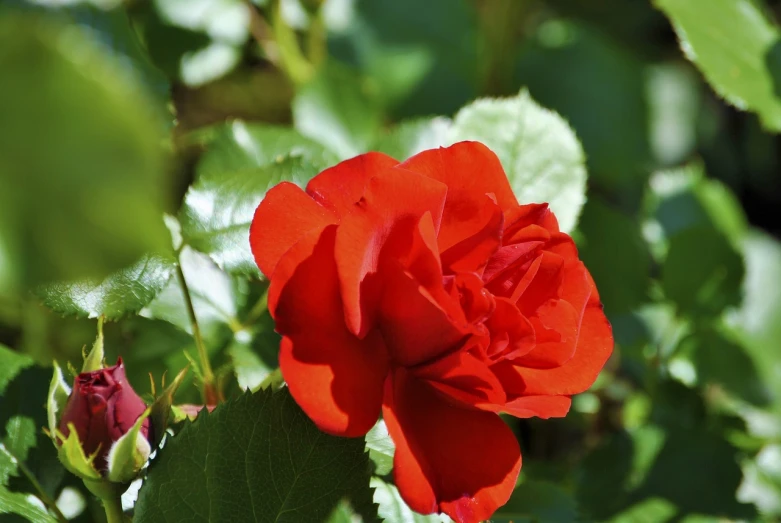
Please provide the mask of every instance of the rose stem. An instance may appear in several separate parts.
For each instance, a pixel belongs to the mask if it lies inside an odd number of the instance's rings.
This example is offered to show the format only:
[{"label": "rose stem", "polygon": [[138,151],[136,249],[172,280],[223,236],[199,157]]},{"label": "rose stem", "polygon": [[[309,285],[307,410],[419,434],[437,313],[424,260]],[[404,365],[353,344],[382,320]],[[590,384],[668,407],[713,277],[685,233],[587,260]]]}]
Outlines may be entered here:
[{"label": "rose stem", "polygon": [[214,385],[215,379],[196,316],[190,292],[180,263],[177,263],[177,277],[185,299],[186,306],[199,356],[203,381],[203,395],[205,404],[210,405],[215,405],[218,401],[219,397]]},{"label": "rose stem", "polygon": [[[68,519],[63,515],[56,503],[45,491],[36,478],[25,464],[14,456],[13,456],[19,471],[25,475],[37,492],[40,499],[54,514],[59,522],[63,523],[67,523]],[[4,449],[9,453],[8,449]]]},{"label": "rose stem", "polygon": [[126,522],[122,508],[121,498],[118,494],[113,496],[109,496],[101,499],[107,518],[107,523],[122,523]]}]

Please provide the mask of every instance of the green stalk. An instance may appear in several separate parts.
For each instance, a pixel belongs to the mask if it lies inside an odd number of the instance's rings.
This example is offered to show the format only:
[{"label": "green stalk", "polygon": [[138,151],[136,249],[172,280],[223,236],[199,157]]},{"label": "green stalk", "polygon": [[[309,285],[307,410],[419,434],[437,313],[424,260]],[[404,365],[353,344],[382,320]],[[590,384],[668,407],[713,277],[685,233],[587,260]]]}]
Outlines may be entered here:
[{"label": "green stalk", "polygon": [[101,500],[107,517],[107,523],[125,523],[125,517],[122,509],[121,496],[111,496],[113,497],[108,497]]},{"label": "green stalk", "polygon": [[203,380],[203,396],[205,404],[210,405],[216,404],[219,400],[219,394],[215,387],[215,376],[210,363],[209,359],[195,312],[191,295],[180,263],[177,266],[177,277],[185,299],[185,302],[200,362],[200,369]]}]

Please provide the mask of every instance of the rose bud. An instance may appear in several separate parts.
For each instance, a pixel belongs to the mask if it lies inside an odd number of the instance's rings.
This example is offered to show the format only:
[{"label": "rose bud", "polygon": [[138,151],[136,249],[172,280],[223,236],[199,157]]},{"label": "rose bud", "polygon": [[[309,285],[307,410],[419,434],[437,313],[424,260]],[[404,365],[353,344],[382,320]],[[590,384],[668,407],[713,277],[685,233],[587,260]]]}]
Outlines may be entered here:
[{"label": "rose bud", "polygon": [[[64,438],[68,438],[72,426],[77,433],[78,438],[85,455],[90,456],[95,455],[93,466],[102,473],[108,470],[108,457],[113,445],[132,429],[137,421],[146,411],[146,405],[127,381],[124,367],[120,358],[115,366],[82,373],[77,376],[59,422],[58,430]],[[149,418],[144,418],[138,432],[143,438],[142,446],[146,446],[146,456],[149,452],[150,422]]]}]

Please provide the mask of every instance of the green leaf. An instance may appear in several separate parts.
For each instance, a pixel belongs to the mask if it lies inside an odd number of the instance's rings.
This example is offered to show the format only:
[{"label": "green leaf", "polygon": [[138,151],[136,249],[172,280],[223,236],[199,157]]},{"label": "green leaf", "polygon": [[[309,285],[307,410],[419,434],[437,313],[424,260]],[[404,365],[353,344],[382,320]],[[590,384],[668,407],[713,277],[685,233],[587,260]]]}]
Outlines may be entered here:
[{"label": "green leaf", "polygon": [[756,364],[737,340],[732,338],[725,332],[713,327],[707,326],[699,329],[691,336],[683,340],[678,350],[678,354],[688,357],[696,371],[698,383],[702,385],[711,384],[719,385],[737,397],[755,405],[764,406],[768,404],[768,396],[764,383],[761,379]]},{"label": "green leaf", "polygon": [[8,420],[5,428],[6,434],[2,441],[3,446],[5,451],[9,453],[17,460],[21,462],[26,460],[30,449],[34,447],[36,443],[36,428],[32,419],[22,416],[14,416]]},{"label": "green leaf", "polygon": [[235,121],[219,129],[198,164],[196,183],[188,190],[180,215],[183,237],[192,247],[211,256],[219,266],[230,272],[258,276],[259,272],[251,253],[248,241],[249,227],[256,208],[268,190],[274,185],[284,180],[303,185],[318,172],[335,163],[337,158],[321,145],[288,128]]},{"label": "green leaf", "polygon": [[730,244],[726,237],[710,227],[693,227],[685,230],[675,235],[670,239],[668,255],[662,268],[662,285],[666,296],[671,299],[682,312],[697,315],[717,315],[727,306],[738,304],[740,299],[740,288],[744,272],[742,257]]},{"label": "green leaf", "polygon": [[403,161],[422,151],[446,145],[449,131],[452,122],[448,118],[443,117],[425,118],[403,122],[395,126],[381,136],[371,149],[382,152],[398,160]]},{"label": "green leaf", "polygon": [[755,503],[764,516],[781,516],[781,444],[767,444],[753,459],[743,464],[743,481],[737,493],[737,498],[743,502]]},{"label": "green leaf", "polygon": [[769,388],[773,397],[775,414],[781,415],[781,380],[777,379],[781,371],[781,353],[778,349],[781,338],[781,287],[771,283],[781,281],[781,242],[774,238],[757,230],[753,230],[744,238],[743,245],[746,267],[746,276],[743,286],[743,300],[739,309],[729,316],[729,323],[740,336],[747,351],[751,356]]},{"label": "green leaf", "polygon": [[94,318],[104,316],[109,320],[116,320],[128,314],[135,314],[154,299],[170,279],[175,267],[173,260],[165,256],[147,254],[133,265],[112,274],[101,280],[85,280],[69,283],[52,283],[36,289],[35,293],[45,305],[55,311],[65,315]]},{"label": "green leaf", "polygon": [[19,372],[33,364],[33,359],[24,354],[11,350],[0,343],[0,395],[4,392],[6,387]]},{"label": "green leaf", "polygon": [[329,26],[329,51],[340,61],[357,65],[367,74],[372,89],[385,106],[393,108],[395,119],[432,114],[450,114],[477,95],[479,74],[482,66],[477,23],[477,10],[474,4],[465,0],[396,0],[392,2],[334,2],[322,11]]},{"label": "green leaf", "polygon": [[498,155],[507,174],[516,196],[521,203],[535,203],[548,202],[555,214],[563,231],[568,232],[574,228],[585,200],[586,173],[582,148],[571,128],[559,115],[540,106],[534,102],[525,90],[515,97],[504,99],[480,99],[461,109],[455,118],[449,137],[449,143],[465,140],[475,140],[484,143]]},{"label": "green leaf", "polygon": [[0,114],[4,115],[0,135],[0,244],[11,270],[0,272],[8,280],[0,281],[0,293],[15,292],[47,282],[102,277],[131,264],[146,252],[164,252],[167,245],[166,234],[160,218],[169,190],[165,178],[163,145],[167,132],[153,101],[129,66],[115,60],[78,25],[65,26],[31,15],[11,15],[0,20],[0,66],[5,78],[0,87]]},{"label": "green leaf", "polygon": [[[647,64],[623,44],[611,38],[595,24],[581,22],[564,14],[568,10],[594,5],[587,2],[564,1],[557,2],[556,15],[536,26],[536,34],[528,36],[519,47],[513,78],[515,85],[526,86],[534,100],[543,106],[559,113],[573,128],[582,144],[585,152],[590,180],[598,185],[602,194],[609,193],[612,201],[630,202],[641,194],[650,157],[649,144],[649,109],[645,94],[645,82],[648,77]],[[619,5],[616,1],[609,3],[611,16],[619,17]]]},{"label": "green leaf", "polygon": [[32,419],[22,416],[15,416],[10,418],[6,426],[6,432],[0,444],[0,514],[15,514],[24,518],[33,523],[56,523],[56,519],[49,514],[42,502],[33,496],[25,493],[10,491],[7,486],[11,477],[19,474],[18,463],[26,460],[29,451],[36,444],[36,428]]},{"label": "green leaf", "polygon": [[415,512],[404,502],[396,486],[385,482],[378,478],[372,478],[370,484],[374,491],[374,502],[378,504],[378,512],[379,516],[389,523],[403,522],[406,523],[428,523],[451,522],[450,518],[445,515],[422,515]]},{"label": "green leaf", "polygon": [[578,244],[580,257],[594,278],[602,301],[608,314],[628,312],[647,301],[651,258],[646,244],[641,236],[640,227],[633,219],[603,203],[597,196],[589,200],[584,209],[579,228],[583,235],[583,240]]},{"label": "green leaf", "polygon": [[757,113],[766,127],[776,131],[781,130],[781,101],[778,97],[780,87],[777,78],[779,43],[779,29],[765,17],[759,2],[751,0],[655,0],[655,4],[671,19],[685,55],[697,65],[716,92],[737,108]]},{"label": "green leaf", "polygon": [[240,390],[256,390],[261,384],[276,368],[269,365],[253,350],[251,340],[243,338],[249,338],[250,334],[245,331],[243,331],[237,335],[237,339],[233,340],[226,350],[228,355],[231,359]]},{"label": "green leaf", "polygon": [[[229,276],[217,268],[209,257],[185,246],[180,253],[180,262],[190,293],[198,322],[208,348],[217,345],[217,341],[222,340],[229,326],[238,330],[239,326],[236,316],[240,302],[240,294]],[[139,314],[148,318],[165,320],[192,335],[192,329],[183,293],[178,278],[171,278],[165,288]]]},{"label": "green leaf", "polygon": [[707,431],[700,427],[693,427],[689,429],[677,429],[670,431],[644,482],[634,494],[636,500],[659,497],[669,500],[684,513],[710,515],[732,518],[753,520],[756,511],[752,505],[743,504],[735,499],[735,493],[741,481],[742,473],[737,461],[738,451],[719,434]]},{"label": "green leaf", "polygon": [[374,473],[379,476],[383,476],[389,474],[393,467],[393,460],[395,452],[395,445],[389,434],[387,427],[384,420],[379,420],[366,435],[366,447],[369,452],[370,458],[374,463],[375,469]]},{"label": "green leaf", "polygon": [[369,96],[367,86],[357,74],[345,68],[332,64],[323,68],[311,81],[300,87],[293,101],[293,114],[295,126],[302,134],[321,143],[341,159],[345,159],[368,151],[369,147],[373,142],[381,124],[381,115],[376,102]]},{"label": "green leaf", "polygon": [[675,505],[662,498],[650,498],[640,502],[610,519],[610,523],[636,523],[641,521],[649,523],[664,522],[670,521],[677,512]]},{"label": "green leaf", "polygon": [[320,432],[295,403],[286,388],[276,393],[265,390],[252,394],[246,393],[217,407],[212,413],[202,412],[194,422],[186,424],[180,432],[169,440],[149,467],[147,479],[140,491],[134,519],[137,523],[208,521],[276,522],[320,521],[328,517],[343,498],[348,498],[353,509],[368,522],[376,519],[376,509],[369,486],[370,466],[362,439],[333,437]]},{"label": "green leaf", "polygon": [[491,519],[495,523],[514,523],[543,521],[553,523],[567,523],[578,520],[579,516],[577,504],[571,495],[559,487],[551,483],[535,481],[525,481],[516,487],[507,503],[498,509]]},{"label": "green leaf", "polygon": [[740,203],[733,193],[723,184],[717,180],[705,177],[704,166],[695,163],[679,169],[654,173],[650,181],[651,189],[647,204],[654,217],[661,226],[666,236],[669,237],[687,228],[710,225],[724,234],[735,246],[739,246],[748,228],[747,220]]}]

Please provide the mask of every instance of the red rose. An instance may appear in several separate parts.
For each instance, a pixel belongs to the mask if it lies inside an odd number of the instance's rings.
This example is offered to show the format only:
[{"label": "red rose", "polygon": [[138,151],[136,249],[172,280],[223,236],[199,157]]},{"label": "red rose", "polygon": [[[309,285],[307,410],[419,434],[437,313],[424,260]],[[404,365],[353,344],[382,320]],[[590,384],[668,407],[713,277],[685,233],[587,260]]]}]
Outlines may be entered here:
[{"label": "red rose", "polygon": [[[101,471],[106,469],[106,459],[112,445],[131,429],[139,417],[144,413],[146,406],[127,381],[121,358],[115,366],[78,374],[59,423],[59,431],[66,437],[70,434],[69,423],[74,425],[86,456],[98,453],[94,463],[97,470]],[[142,423],[140,432],[148,439],[149,433],[149,418]]]},{"label": "red rose", "polygon": [[405,501],[419,513],[444,512],[460,523],[486,519],[510,497],[522,464],[518,442],[496,413],[504,412],[520,417],[561,417],[568,412],[571,395],[588,389],[612,352],[613,340],[594,283],[578,256],[573,240],[561,231],[546,204],[519,205],[496,156],[482,144],[464,141],[451,147],[425,151],[401,163],[379,153],[364,154],[328,169],[310,181],[305,191],[286,181],[271,189],[256,211],[249,238],[258,267],[270,278],[269,307],[282,338],[280,366],[293,398],[324,432],[345,436],[363,436],[382,413],[396,446],[394,479]]}]

